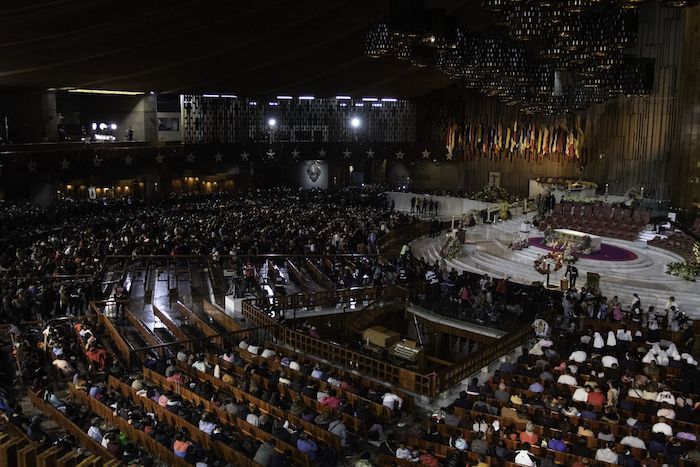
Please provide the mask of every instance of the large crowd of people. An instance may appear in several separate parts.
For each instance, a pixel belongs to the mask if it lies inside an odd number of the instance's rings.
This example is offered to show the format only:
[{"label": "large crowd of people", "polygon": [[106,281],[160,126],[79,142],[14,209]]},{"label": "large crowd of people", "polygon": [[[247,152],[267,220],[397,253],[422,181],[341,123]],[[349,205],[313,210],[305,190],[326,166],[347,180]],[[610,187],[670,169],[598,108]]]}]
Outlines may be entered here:
[{"label": "large crowd of people", "polygon": [[369,188],[334,192],[301,191],[280,188],[218,195],[175,195],[162,200],[147,202],[128,199],[105,199],[93,201],[63,200],[47,208],[39,208],[23,203],[0,203],[0,242],[3,246],[0,256],[0,318],[6,322],[52,317],[83,310],[88,302],[99,297],[103,262],[107,255],[139,256],[144,255],[199,255],[215,259],[270,253],[306,254],[367,253],[376,252],[378,239],[395,226],[408,221],[410,217],[388,211],[385,198]]},{"label": "large crowd of people", "polygon": [[[296,456],[305,456],[318,466],[342,465],[344,453],[359,467],[407,462],[431,466],[493,465],[506,460],[522,466],[575,465],[671,466],[700,461],[697,439],[700,434],[700,371],[694,355],[694,330],[681,304],[672,296],[663,309],[645,308],[637,296],[610,299],[585,288],[565,291],[558,303],[543,289],[449,269],[444,261],[431,264],[412,256],[407,244],[394,256],[312,259],[316,255],[377,253],[380,237],[414,218],[394,212],[377,190],[295,191],[281,188],[224,195],[175,196],[148,202],[120,199],[89,201],[64,200],[48,209],[19,203],[0,204],[0,294],[0,319],[8,324],[13,348],[3,355],[1,413],[35,442],[67,447],[77,446],[74,437],[44,431],[40,415],[25,415],[17,388],[26,387],[77,425],[115,457],[130,465],[155,465],[159,460],[131,435],[93,413],[63,389],[68,382],[190,464],[202,467],[232,465],[201,443],[201,433],[266,467],[295,465]],[[424,416],[413,406],[408,414],[400,395],[312,358],[247,342],[216,355],[179,351],[147,359],[152,376],[130,367],[113,353],[113,344],[92,321],[80,318],[88,302],[101,296],[104,289],[104,259],[109,256],[198,255],[219,263],[234,258],[245,273],[253,268],[248,259],[262,252],[309,256],[337,287],[407,285],[412,300],[440,314],[510,329],[533,321],[535,339],[515,357],[507,358],[486,381],[472,380],[453,403]],[[196,428],[197,433],[180,428],[152,410],[156,405]],[[108,375],[134,390],[133,398],[113,386]],[[364,452],[367,441],[378,449],[357,459],[359,445]],[[261,438],[242,428],[250,425],[271,436]],[[225,423],[229,416],[241,422]],[[417,423],[406,423],[412,414]],[[37,318],[42,324],[26,324]]]}]

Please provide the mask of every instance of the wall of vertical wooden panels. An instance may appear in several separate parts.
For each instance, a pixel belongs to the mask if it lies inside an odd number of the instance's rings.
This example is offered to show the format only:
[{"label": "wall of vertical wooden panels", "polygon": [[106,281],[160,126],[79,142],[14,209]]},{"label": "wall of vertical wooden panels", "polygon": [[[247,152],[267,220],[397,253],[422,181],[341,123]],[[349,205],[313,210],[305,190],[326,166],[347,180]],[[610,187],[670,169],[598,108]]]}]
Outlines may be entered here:
[{"label": "wall of vertical wooden panels", "polygon": [[597,182],[602,192],[608,183],[612,194],[624,194],[629,188],[644,189],[647,196],[668,200],[686,207],[700,201],[700,51],[700,6],[691,8],[664,8],[652,1],[640,9],[638,45],[625,52],[655,59],[655,89],[653,95],[646,97],[619,97],[591,107],[580,114],[561,117],[527,115],[477,91],[454,88],[427,97],[418,108],[417,141],[445,141],[446,130],[450,123],[476,123],[493,125],[519,123],[573,128],[577,117],[586,136],[580,159],[555,155],[534,160],[516,156],[465,152],[461,154],[463,171],[461,186],[444,188],[477,191],[489,181],[489,172],[501,172],[501,186],[514,192],[527,194],[528,180],[539,176],[580,178]]}]

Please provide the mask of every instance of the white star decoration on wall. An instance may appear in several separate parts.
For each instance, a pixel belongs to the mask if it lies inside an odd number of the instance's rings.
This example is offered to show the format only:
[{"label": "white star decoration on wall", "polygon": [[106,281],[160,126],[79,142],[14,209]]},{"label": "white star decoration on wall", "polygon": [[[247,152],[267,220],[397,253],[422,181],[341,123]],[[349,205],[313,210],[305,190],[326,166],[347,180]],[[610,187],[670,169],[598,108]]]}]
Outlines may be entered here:
[{"label": "white star decoration on wall", "polygon": [[298,159],[301,153],[297,148],[294,148],[294,149],[291,154],[293,159]]},{"label": "white star decoration on wall", "polygon": [[371,148],[367,151],[366,152],[367,156],[369,159],[373,159],[374,157],[374,152]]},{"label": "white star decoration on wall", "polygon": [[274,160],[274,157],[276,153],[270,149],[265,153],[269,162],[270,161]]},{"label": "white star decoration on wall", "polygon": [[454,159],[454,156],[452,151],[453,150],[449,149],[446,155],[446,160],[451,161],[455,160]]},{"label": "white star decoration on wall", "polygon": [[131,166],[133,161],[133,157],[131,155],[127,155],[124,159],[124,161],[127,166]]},{"label": "white star decoration on wall", "polygon": [[431,153],[427,149],[423,149],[425,150],[421,153],[423,158],[424,159],[429,159]]},{"label": "white star decoration on wall", "polygon": [[320,158],[325,158],[326,154],[326,150],[322,148],[318,151],[318,153]]},{"label": "white star decoration on wall", "polygon": [[196,156],[192,153],[188,153],[186,157],[186,161],[189,163],[193,163],[195,159]]},{"label": "white star decoration on wall", "polygon": [[95,167],[100,167],[102,162],[103,162],[103,159],[98,156],[100,155],[95,155],[93,159],[93,163]]},{"label": "white star decoration on wall", "polygon": [[61,169],[64,170],[68,170],[70,166],[70,161],[67,160],[67,158],[64,158],[61,163]]},{"label": "white star decoration on wall", "polygon": [[405,154],[400,150],[399,151],[395,153],[397,161],[398,160],[403,160]]},{"label": "white star decoration on wall", "polygon": [[163,164],[164,162],[164,157],[163,155],[159,153],[156,157],[155,155],[155,159],[157,163],[158,164]]},{"label": "white star decoration on wall", "polygon": [[36,171],[37,163],[36,161],[30,161],[27,166],[28,171],[29,173],[33,173]]},{"label": "white star decoration on wall", "polygon": [[350,159],[352,152],[346,147],[344,152],[343,150],[342,154],[343,154],[345,159]]},{"label": "white star decoration on wall", "polygon": [[240,154],[241,160],[244,161],[248,161],[249,159],[249,153],[244,151],[244,152]]},{"label": "white star decoration on wall", "polygon": [[219,152],[217,152],[214,156],[215,162],[222,162],[223,158],[223,154],[222,154]]}]

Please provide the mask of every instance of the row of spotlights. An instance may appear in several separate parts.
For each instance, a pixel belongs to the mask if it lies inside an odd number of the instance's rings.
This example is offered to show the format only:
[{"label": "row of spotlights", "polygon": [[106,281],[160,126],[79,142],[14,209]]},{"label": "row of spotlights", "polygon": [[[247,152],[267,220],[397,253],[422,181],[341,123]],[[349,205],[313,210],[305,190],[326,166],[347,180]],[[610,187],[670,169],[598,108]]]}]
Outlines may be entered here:
[{"label": "row of spotlights", "polygon": [[96,123],[92,123],[91,127],[93,131],[98,129],[98,128],[103,131],[107,129],[108,127],[112,130],[116,130],[117,128],[117,124],[113,123],[109,125],[108,125],[104,123],[100,123],[99,125]]},{"label": "row of spotlights", "polygon": [[[361,122],[360,118],[356,117],[352,117],[350,120],[350,126],[353,128],[358,128],[361,126]],[[269,118],[267,122],[268,126],[271,128],[273,128],[277,126],[277,120],[274,118]]]}]

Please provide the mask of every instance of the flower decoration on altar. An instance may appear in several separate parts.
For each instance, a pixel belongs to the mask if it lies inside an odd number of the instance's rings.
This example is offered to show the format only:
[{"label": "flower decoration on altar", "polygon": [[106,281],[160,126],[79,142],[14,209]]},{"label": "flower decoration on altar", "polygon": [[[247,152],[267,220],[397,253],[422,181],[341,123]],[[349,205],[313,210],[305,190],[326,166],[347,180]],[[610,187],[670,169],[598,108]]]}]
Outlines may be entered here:
[{"label": "flower decoration on altar", "polygon": [[688,281],[695,281],[696,277],[700,275],[700,243],[695,243],[693,249],[693,254],[694,258],[685,262],[679,262],[669,263],[666,270],[667,274],[674,275]]},{"label": "flower decoration on altar", "polygon": [[495,203],[503,201],[510,203],[518,201],[518,196],[511,194],[504,189],[493,185],[486,185],[483,189],[478,192],[471,194],[468,198],[484,202],[491,202]]},{"label": "flower decoration on altar", "polygon": [[443,259],[448,260],[454,259],[456,257],[461,253],[462,249],[462,244],[459,240],[455,235],[449,235],[446,242],[445,242],[440,251],[440,255]]},{"label": "flower decoration on altar", "polygon": [[564,257],[563,253],[559,252],[551,252],[545,255],[541,255],[534,260],[534,266],[535,270],[541,274],[546,274],[557,271],[562,268],[563,264]]}]

